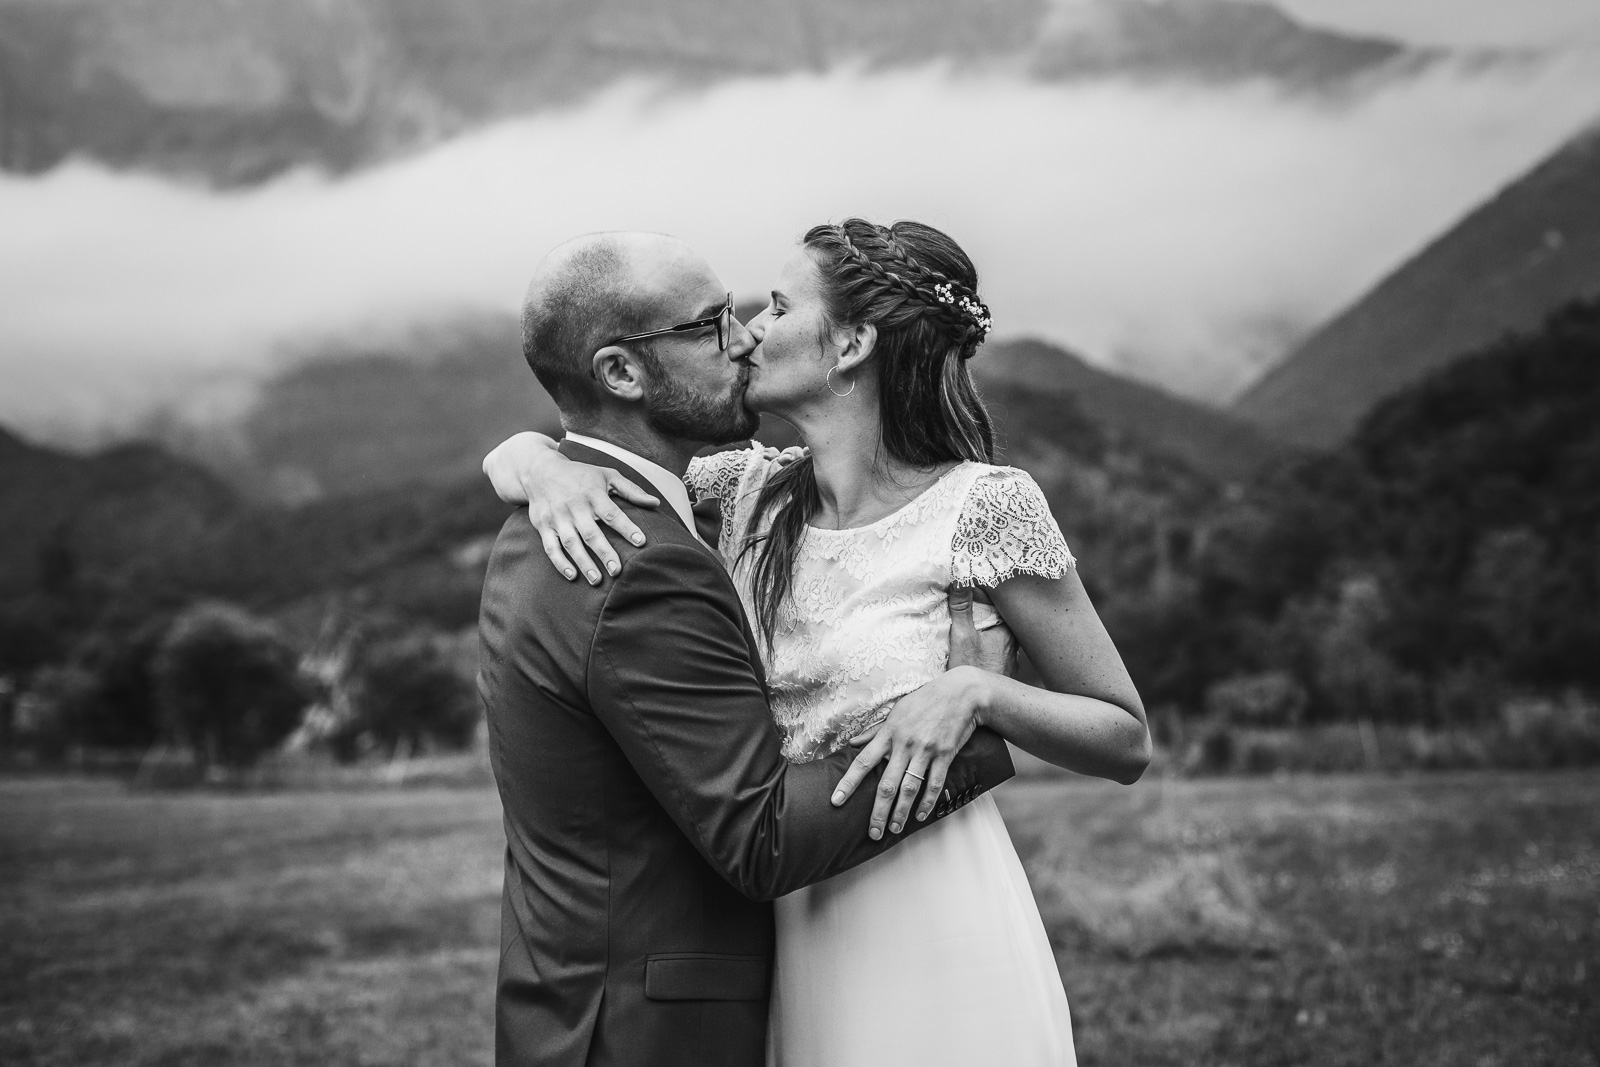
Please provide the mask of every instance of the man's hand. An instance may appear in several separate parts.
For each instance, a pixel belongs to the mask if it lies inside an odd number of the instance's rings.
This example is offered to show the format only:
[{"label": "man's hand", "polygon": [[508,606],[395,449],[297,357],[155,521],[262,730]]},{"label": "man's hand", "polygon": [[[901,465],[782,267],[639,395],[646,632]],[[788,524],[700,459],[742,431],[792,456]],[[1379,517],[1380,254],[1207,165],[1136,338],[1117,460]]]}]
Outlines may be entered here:
[{"label": "man's hand", "polygon": [[770,462],[774,462],[780,469],[810,455],[810,449],[803,446],[790,446],[780,451],[773,447],[766,447],[763,451],[763,457]]},{"label": "man's hand", "polygon": [[950,618],[948,669],[968,665],[996,674],[1015,677],[1017,644],[1013,635],[1003,621],[985,630],[978,630],[973,618],[974,588],[951,586],[947,596]]}]

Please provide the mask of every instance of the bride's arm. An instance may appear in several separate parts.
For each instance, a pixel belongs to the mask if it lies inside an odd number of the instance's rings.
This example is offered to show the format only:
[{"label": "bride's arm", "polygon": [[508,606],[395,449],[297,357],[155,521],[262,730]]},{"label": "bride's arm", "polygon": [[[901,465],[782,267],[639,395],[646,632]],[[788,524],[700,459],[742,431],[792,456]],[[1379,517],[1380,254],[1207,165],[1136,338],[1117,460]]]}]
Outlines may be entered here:
[{"label": "bride's arm", "polygon": [[615,470],[570,460],[558,452],[555,440],[537,432],[523,432],[506,439],[486,456],[481,467],[502,501],[528,505],[530,521],[539,534],[545,553],[554,567],[571,581],[581,568],[591,585],[601,582],[600,566],[614,576],[621,563],[598,524],[603,523],[637,545],[645,544],[644,534],[611,499],[613,494],[638,506],[655,507],[661,502]]},{"label": "bride's arm", "polygon": [[1143,704],[1123,662],[1074,569],[1057,579],[1018,574],[990,592],[996,607],[1039,673],[1044,689],[990,674],[976,715],[979,722],[997,731],[1018,747],[1050,763],[1083,774],[1130,784],[1140,777],[1151,759],[1151,742]]},{"label": "bride's arm", "polygon": [[[645,535],[611,499],[614,495],[642,507],[657,507],[660,501],[617,471],[569,459],[558,451],[556,442],[545,435],[532,431],[517,433],[487,454],[481,466],[501,500],[511,504],[528,504],[529,520],[540,536],[543,548],[552,565],[570,581],[575,579],[580,568],[591,585],[602,581],[600,567],[613,576],[620,570],[620,560],[601,528],[602,523],[637,545],[645,544]],[[803,449],[792,447],[784,450],[764,449],[763,457],[783,467],[805,454]],[[696,470],[716,472],[703,458],[692,461],[688,479],[694,483]]]}]

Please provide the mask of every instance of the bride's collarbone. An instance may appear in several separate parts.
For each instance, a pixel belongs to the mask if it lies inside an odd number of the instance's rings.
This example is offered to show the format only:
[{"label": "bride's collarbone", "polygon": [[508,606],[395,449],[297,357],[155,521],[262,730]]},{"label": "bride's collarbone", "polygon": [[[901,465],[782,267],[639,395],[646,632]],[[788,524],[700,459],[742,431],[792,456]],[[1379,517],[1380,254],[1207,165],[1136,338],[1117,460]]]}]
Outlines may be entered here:
[{"label": "bride's collarbone", "polygon": [[818,512],[809,523],[813,526],[834,531],[841,531],[873,525],[901,511],[934,487],[958,466],[960,462],[948,462],[929,467],[902,467],[876,474],[866,486],[860,498],[846,509],[839,508],[836,502],[831,506],[825,498]]}]

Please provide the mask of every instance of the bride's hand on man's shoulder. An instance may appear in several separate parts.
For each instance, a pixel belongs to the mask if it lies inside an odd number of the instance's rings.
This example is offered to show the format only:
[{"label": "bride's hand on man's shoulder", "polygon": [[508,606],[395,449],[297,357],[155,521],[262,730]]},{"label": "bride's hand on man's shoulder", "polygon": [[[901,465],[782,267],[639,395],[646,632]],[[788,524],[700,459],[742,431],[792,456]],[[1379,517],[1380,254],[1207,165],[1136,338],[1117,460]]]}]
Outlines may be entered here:
[{"label": "bride's hand on man's shoulder", "polygon": [[661,502],[615,470],[573,461],[557,452],[555,441],[540,433],[523,432],[506,439],[485,457],[482,469],[503,502],[528,505],[529,518],[552,565],[569,580],[575,580],[580,569],[592,586],[602,581],[601,568],[614,576],[620,569],[620,560],[600,528],[602,523],[639,546],[646,541],[643,533],[616,504],[613,495],[642,507],[656,507]]}]

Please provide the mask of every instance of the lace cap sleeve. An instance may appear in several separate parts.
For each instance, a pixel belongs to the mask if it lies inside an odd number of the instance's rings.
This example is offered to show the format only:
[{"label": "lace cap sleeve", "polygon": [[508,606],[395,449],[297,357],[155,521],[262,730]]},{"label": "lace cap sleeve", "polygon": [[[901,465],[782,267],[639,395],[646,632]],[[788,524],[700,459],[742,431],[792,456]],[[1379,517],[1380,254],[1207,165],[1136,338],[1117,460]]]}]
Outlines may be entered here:
[{"label": "lace cap sleeve", "polygon": [[694,502],[709,499],[718,499],[726,515],[732,513],[734,500],[740,482],[754,455],[760,455],[761,447],[758,442],[753,448],[723,451],[691,459],[684,480]]},{"label": "lace cap sleeve", "polygon": [[952,545],[952,583],[959,585],[977,585],[991,588],[1020,573],[1058,579],[1077,564],[1052,515],[1042,492],[1030,475],[1016,468],[998,467],[977,478],[968,491],[956,527]]}]

